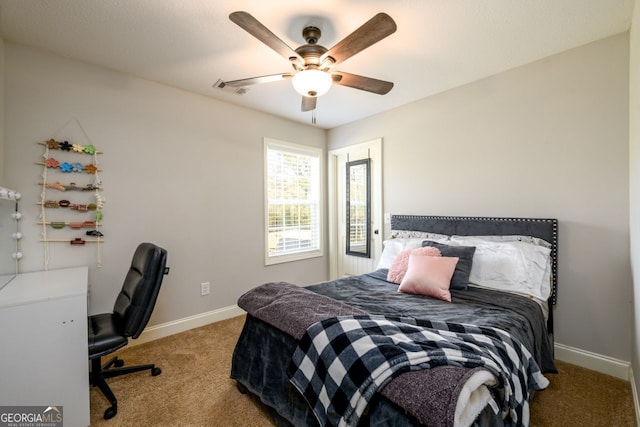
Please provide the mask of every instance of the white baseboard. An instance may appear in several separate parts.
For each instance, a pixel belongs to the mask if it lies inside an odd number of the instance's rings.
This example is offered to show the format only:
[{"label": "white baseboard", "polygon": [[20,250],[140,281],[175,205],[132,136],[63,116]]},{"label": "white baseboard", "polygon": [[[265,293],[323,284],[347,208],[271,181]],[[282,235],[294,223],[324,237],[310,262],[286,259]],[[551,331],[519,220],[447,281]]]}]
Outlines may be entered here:
[{"label": "white baseboard", "polygon": [[130,346],[137,345],[182,332],[198,327],[245,314],[247,312],[235,305],[234,305],[184,318],[169,322],[152,326],[145,329],[138,339],[128,341]]},{"label": "white baseboard", "polygon": [[622,379],[626,381],[630,381],[630,376],[631,366],[630,362],[624,361],[584,350],[557,343],[555,345],[555,358],[565,362],[613,376]]},{"label": "white baseboard", "polygon": [[616,377],[630,382],[634,407],[636,418],[636,425],[640,427],[640,399],[636,387],[633,370],[630,362],[617,359],[580,349],[556,343],[554,347],[555,351],[555,358],[562,361]]}]

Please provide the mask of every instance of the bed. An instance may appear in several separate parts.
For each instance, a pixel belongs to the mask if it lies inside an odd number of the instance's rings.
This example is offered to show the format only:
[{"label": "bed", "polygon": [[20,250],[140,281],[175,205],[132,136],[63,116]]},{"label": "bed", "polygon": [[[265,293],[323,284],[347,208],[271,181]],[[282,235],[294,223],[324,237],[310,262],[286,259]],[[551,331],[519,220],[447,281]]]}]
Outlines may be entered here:
[{"label": "bed", "polygon": [[248,314],[233,355],[231,374],[241,392],[251,394],[279,426],[357,425],[364,426],[442,426],[465,425],[484,426],[529,425],[528,403],[536,390],[542,390],[549,384],[543,374],[557,372],[553,360],[553,309],[557,294],[557,223],[556,219],[394,215],[391,219],[391,234],[385,242],[378,269],[370,273],[302,287],[282,282],[266,283],[244,294],[237,303]]}]

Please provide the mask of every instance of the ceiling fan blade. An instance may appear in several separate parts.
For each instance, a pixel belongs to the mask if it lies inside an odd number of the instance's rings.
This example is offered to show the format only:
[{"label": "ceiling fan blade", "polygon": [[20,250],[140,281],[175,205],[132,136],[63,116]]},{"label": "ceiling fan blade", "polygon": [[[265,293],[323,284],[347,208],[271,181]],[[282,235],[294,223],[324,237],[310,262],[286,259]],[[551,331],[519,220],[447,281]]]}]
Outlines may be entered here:
[{"label": "ceiling fan blade", "polygon": [[318,97],[311,97],[303,96],[302,99],[301,111],[305,112],[308,111],[314,110],[316,108],[317,98]]},{"label": "ceiling fan blade", "polygon": [[220,88],[224,88],[225,86],[234,87],[243,87],[258,84],[266,83],[288,79],[293,77],[293,73],[283,73],[277,74],[249,78],[230,81],[220,81],[215,85]]},{"label": "ceiling fan blade", "polygon": [[304,65],[304,61],[301,56],[285,43],[266,27],[250,14],[244,11],[237,11],[229,14],[229,19],[259,40],[288,60]]},{"label": "ceiling fan blade", "polygon": [[386,94],[393,88],[394,84],[390,82],[372,78],[348,73],[342,72],[334,72],[332,75],[333,82],[339,85],[346,86],[382,95]]},{"label": "ceiling fan blade", "polygon": [[372,18],[327,51],[320,59],[320,64],[324,63],[327,59],[331,58],[333,62],[328,64],[329,66],[337,64],[344,61],[388,36],[396,31],[397,27],[393,19],[385,13],[379,13]]}]

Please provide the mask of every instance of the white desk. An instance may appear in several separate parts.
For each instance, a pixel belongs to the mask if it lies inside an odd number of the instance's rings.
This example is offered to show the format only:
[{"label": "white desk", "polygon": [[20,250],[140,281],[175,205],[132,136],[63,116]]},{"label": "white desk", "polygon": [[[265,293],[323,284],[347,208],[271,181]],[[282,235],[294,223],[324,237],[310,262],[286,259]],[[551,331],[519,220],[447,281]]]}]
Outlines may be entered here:
[{"label": "white desk", "polygon": [[12,405],[29,406],[63,406],[64,426],[88,426],[90,421],[89,408],[89,390],[87,324],[87,299],[88,267],[80,267],[42,272],[19,274],[0,291],[0,406]]}]

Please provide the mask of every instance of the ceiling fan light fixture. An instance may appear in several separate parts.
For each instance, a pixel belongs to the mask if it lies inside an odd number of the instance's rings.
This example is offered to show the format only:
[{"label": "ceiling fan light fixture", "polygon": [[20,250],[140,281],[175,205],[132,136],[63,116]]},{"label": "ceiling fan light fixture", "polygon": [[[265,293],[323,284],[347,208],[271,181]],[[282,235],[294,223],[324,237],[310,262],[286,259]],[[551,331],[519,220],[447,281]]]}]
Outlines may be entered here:
[{"label": "ceiling fan light fixture", "polygon": [[329,73],[315,69],[308,69],[299,72],[294,75],[292,81],[293,87],[300,95],[308,97],[317,97],[326,93],[330,88],[332,83],[332,79]]}]

